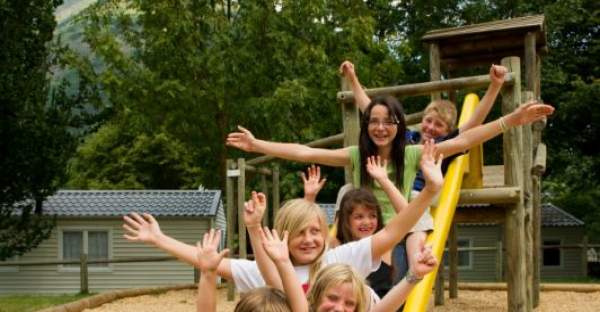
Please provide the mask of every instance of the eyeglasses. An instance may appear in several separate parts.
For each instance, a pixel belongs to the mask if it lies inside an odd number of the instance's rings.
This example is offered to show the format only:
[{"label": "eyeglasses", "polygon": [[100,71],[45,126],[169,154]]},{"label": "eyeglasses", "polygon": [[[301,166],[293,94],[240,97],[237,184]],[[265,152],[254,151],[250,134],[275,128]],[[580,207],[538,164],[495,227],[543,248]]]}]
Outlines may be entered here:
[{"label": "eyeglasses", "polygon": [[385,120],[381,121],[376,119],[372,119],[368,121],[368,126],[374,128],[375,128],[381,125],[382,126],[386,128],[391,128],[398,125],[398,122],[391,120]]}]

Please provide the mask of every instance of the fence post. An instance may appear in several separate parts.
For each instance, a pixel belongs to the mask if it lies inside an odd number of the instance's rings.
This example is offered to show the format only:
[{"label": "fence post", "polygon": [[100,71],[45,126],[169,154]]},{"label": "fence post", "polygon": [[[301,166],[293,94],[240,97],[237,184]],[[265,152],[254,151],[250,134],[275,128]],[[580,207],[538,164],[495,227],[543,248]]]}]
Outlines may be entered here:
[{"label": "fence post", "polygon": [[438,267],[438,271],[436,277],[435,286],[434,305],[436,306],[440,305],[444,305],[444,267],[443,256],[440,260]]},{"label": "fence post", "polygon": [[80,252],[80,293],[85,294],[89,293],[88,286],[88,265],[87,261],[88,257],[86,253],[82,252],[81,254]]},{"label": "fence post", "polygon": [[582,244],[582,254],[581,252],[582,260],[582,273],[584,277],[587,277],[588,269],[588,261],[587,257],[588,243],[588,238],[585,234],[583,237]]}]

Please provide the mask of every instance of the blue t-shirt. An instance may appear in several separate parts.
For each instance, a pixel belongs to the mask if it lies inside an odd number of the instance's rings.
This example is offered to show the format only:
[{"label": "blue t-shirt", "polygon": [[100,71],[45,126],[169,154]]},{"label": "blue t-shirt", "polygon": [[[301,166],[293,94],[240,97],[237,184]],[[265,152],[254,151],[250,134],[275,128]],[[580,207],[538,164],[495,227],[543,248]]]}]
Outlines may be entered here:
[{"label": "blue t-shirt", "polygon": [[[406,140],[407,144],[418,144],[421,140],[421,136],[420,132],[410,130],[406,130]],[[413,185],[413,190],[420,192],[425,186],[425,181],[421,170],[419,170],[416,175]],[[442,172],[444,176],[452,160],[456,157],[462,155],[459,153],[454,155],[447,157],[442,161]],[[437,143],[456,137],[459,133],[459,129],[456,129],[451,132],[448,135],[436,138],[435,141]]]}]

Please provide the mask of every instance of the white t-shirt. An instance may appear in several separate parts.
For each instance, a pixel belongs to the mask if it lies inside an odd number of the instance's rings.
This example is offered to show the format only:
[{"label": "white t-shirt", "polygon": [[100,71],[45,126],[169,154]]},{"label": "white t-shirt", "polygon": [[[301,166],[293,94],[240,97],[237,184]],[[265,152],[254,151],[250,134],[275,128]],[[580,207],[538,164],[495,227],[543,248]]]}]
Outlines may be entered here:
[{"label": "white t-shirt", "polygon": [[[341,263],[350,265],[364,278],[380,267],[381,259],[373,262],[371,248],[371,235],[358,241],[347,243],[326,251],[322,263],[323,266],[335,263]],[[256,288],[266,286],[255,261],[240,259],[231,259],[230,262],[233,279],[237,289],[240,292],[245,292]],[[307,289],[307,284],[309,280],[309,265],[294,266],[298,278],[305,290]]]}]

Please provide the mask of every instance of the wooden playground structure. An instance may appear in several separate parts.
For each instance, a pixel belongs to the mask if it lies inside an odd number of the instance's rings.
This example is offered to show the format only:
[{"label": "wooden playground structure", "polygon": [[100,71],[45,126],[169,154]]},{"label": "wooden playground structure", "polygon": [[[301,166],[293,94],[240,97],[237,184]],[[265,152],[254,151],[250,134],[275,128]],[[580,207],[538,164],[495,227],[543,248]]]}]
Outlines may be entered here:
[{"label": "wooden playground structure", "polygon": [[[458,262],[456,223],[503,223],[505,232],[505,280],[507,285],[507,311],[532,311],[539,303],[540,287],[541,178],[545,170],[546,146],[541,142],[541,134],[545,126],[545,120],[530,125],[513,128],[503,134],[503,166],[486,167],[483,165],[483,150],[480,145],[454,161],[447,173],[438,208],[433,209],[432,213],[436,221],[435,230],[427,240],[434,244],[434,252],[440,258],[447,239],[449,248],[449,286],[450,298],[457,297],[457,273]],[[451,78],[455,71],[499,62],[509,69],[501,94],[502,114],[512,112],[519,105],[527,100],[540,99],[541,57],[547,50],[543,15],[510,19],[428,32],[421,39],[429,47],[431,81],[365,90],[369,96],[392,95],[398,97],[430,95],[434,99],[441,98],[443,91],[451,101],[456,102],[458,90],[473,90],[488,87],[491,79],[486,75]],[[227,247],[241,258],[247,258],[246,230],[241,220],[245,197],[247,173],[259,175],[261,191],[266,192],[272,205],[264,221],[271,224],[279,206],[279,168],[276,165],[266,166],[274,157],[262,156],[247,161],[243,158],[227,161],[226,194],[227,228]],[[306,144],[313,147],[358,145],[359,115],[353,96],[343,78],[341,91],[336,95],[342,109],[343,131],[342,133]],[[424,311],[436,277],[443,276],[432,271],[412,292],[403,311]],[[443,303],[443,281],[437,278],[436,291],[436,303]],[[406,115],[407,126],[419,123],[423,112]],[[486,208],[456,209],[458,204],[489,204]],[[466,101],[460,119],[466,118],[469,109]],[[346,168],[346,182],[351,180],[349,168]],[[230,282],[229,298],[233,299],[233,288]],[[272,180],[272,188],[268,188],[267,176]],[[239,248],[235,248],[234,239],[237,235]],[[449,206],[442,206],[445,199]],[[442,80],[442,71],[446,79]],[[438,221],[444,226],[438,227]]]}]

